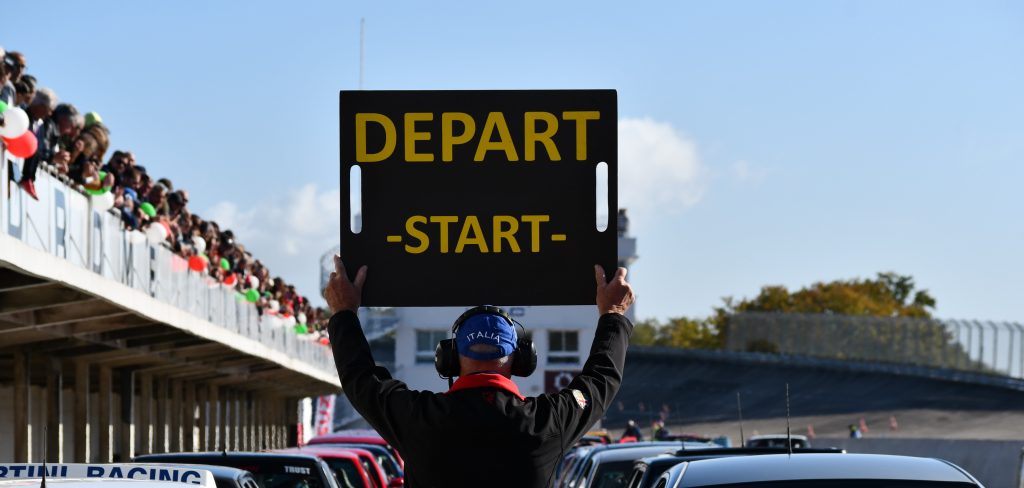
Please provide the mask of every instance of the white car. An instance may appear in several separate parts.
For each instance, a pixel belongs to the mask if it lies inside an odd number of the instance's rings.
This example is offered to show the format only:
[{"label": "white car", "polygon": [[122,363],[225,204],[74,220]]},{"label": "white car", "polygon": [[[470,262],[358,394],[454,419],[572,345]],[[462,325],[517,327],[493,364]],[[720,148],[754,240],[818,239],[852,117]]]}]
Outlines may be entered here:
[{"label": "white car", "polygon": [[142,486],[164,488],[185,488],[181,485],[209,487],[214,488],[215,484],[212,472],[194,467],[183,467],[129,463],[107,464],[46,464],[19,464],[0,464],[0,487],[16,486],[21,487],[41,487],[45,469],[46,486],[52,485],[64,488],[138,488]]}]

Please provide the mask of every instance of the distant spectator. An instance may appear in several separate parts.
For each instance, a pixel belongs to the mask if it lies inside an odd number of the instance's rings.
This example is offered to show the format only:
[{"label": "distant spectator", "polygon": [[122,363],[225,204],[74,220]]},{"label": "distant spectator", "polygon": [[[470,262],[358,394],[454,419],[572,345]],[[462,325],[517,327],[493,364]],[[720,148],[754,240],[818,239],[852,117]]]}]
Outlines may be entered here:
[{"label": "distant spectator", "polygon": [[158,183],[150,189],[145,200],[155,207],[159,214],[162,209],[166,215],[167,189],[164,185]]},{"label": "distant spectator", "polygon": [[109,130],[103,125],[102,120],[96,112],[90,112],[83,120],[83,128],[70,147],[72,167],[85,167],[88,162],[94,163],[97,167],[101,164],[109,145]]},{"label": "distant spectator", "polygon": [[107,164],[102,167],[102,170],[113,176],[115,185],[120,186],[125,186],[125,181],[126,173],[129,168],[127,156],[125,152],[119,150],[115,150]]},{"label": "distant spectator", "polygon": [[9,106],[13,106],[15,104],[16,96],[16,90],[11,78],[11,73],[13,69],[13,60],[11,60],[5,55],[1,61],[0,59],[0,100]]},{"label": "distant spectator", "polygon": [[188,202],[188,193],[183,190],[172,192],[167,198],[168,214],[172,219],[177,219],[185,209]]},{"label": "distant spectator", "polygon": [[174,191],[174,187],[172,181],[167,178],[161,178],[157,180],[157,183],[161,184],[165,187],[166,187],[168,191]]},{"label": "distant spectator", "polygon": [[22,75],[20,80],[14,82],[16,93],[16,105],[26,110],[33,99],[36,91],[36,80],[33,75]]},{"label": "distant spectator", "polygon": [[25,57],[22,53],[15,51],[11,51],[6,53],[4,58],[5,62],[9,67],[10,73],[9,80],[12,84],[20,81],[27,66],[27,62]]},{"label": "distant spectator", "polygon": [[849,435],[850,438],[858,438],[856,439],[862,438],[862,434],[861,432],[855,424],[849,424],[848,428],[850,432]]},{"label": "distant spectator", "polygon": [[30,127],[37,139],[37,149],[35,153],[25,160],[22,176],[19,186],[34,199],[38,200],[34,184],[38,167],[41,162],[50,162],[60,168],[66,168],[67,162],[67,153],[57,154],[59,138],[59,129],[53,116],[58,102],[57,95],[51,90],[47,88],[40,88],[35,95],[27,110],[30,122]]},{"label": "distant spectator", "polygon": [[631,437],[635,441],[643,441],[643,436],[639,428],[634,420],[630,419],[627,423],[627,426],[620,441]]}]

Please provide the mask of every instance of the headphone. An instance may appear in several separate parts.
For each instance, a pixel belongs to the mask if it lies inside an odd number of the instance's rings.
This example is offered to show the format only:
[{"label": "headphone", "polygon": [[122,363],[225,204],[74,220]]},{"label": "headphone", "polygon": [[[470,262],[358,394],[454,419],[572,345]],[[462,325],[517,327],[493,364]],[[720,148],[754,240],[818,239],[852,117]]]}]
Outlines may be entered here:
[{"label": "headphone", "polygon": [[450,382],[453,377],[460,376],[459,356],[455,336],[460,326],[470,318],[479,315],[487,314],[500,316],[511,324],[515,324],[522,330],[522,334],[518,335],[512,363],[512,375],[526,377],[531,375],[535,371],[537,364],[537,354],[535,346],[531,338],[527,334],[524,326],[499,307],[489,306],[478,306],[465,311],[454,323],[451,330],[452,338],[439,341],[435,350],[434,365],[440,377],[445,378]]}]

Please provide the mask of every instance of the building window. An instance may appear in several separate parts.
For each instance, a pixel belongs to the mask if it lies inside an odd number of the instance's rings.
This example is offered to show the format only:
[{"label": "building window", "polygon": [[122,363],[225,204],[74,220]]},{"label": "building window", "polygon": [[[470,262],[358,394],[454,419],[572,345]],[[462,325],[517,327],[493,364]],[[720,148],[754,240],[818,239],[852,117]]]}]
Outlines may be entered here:
[{"label": "building window", "polygon": [[441,340],[450,338],[450,332],[445,330],[416,330],[416,355],[415,362],[418,364],[433,364],[435,351],[437,344]]},{"label": "building window", "polygon": [[548,354],[548,364],[578,364],[580,360],[579,351],[579,331],[549,331],[548,336],[549,343]]}]

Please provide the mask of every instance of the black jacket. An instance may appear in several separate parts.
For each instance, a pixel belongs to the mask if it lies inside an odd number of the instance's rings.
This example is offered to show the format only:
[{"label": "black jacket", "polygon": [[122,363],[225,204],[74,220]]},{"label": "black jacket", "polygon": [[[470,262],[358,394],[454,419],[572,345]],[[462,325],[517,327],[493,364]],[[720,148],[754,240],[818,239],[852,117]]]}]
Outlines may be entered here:
[{"label": "black jacket", "polygon": [[523,398],[513,382],[495,373],[462,376],[447,393],[409,390],[403,382],[393,379],[385,368],[376,366],[356,314],[342,311],[330,318],[329,329],[335,360],[345,394],[356,409],[384,439],[400,452],[406,463],[406,485],[410,488],[436,487],[547,487],[555,466],[562,456],[604,413],[618,391],[622,378],[626,351],[633,326],[622,314],[606,314],[599,319],[590,355],[581,373],[572,380],[566,389],[554,394]]}]

